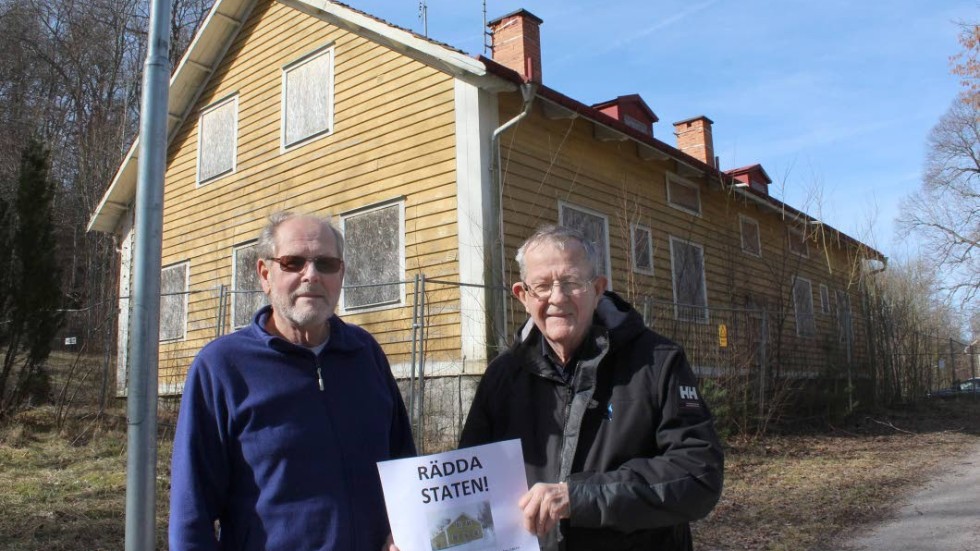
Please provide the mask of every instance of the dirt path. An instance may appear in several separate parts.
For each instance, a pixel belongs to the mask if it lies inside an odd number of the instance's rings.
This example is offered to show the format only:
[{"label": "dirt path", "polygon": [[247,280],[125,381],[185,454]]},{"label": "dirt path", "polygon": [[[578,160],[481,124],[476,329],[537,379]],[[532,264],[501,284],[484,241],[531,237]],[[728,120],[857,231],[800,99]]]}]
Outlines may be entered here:
[{"label": "dirt path", "polygon": [[904,501],[905,505],[891,518],[877,525],[871,532],[848,541],[840,547],[840,551],[980,551],[980,443],[968,453],[945,461],[947,467]]}]

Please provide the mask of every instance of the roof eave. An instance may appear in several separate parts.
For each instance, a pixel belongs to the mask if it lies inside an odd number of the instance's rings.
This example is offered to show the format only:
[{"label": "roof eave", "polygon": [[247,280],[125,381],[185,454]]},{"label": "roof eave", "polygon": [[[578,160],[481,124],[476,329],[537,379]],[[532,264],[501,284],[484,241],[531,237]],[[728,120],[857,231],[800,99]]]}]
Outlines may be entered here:
[{"label": "roof eave", "polygon": [[[169,83],[167,113],[167,141],[168,145],[179,127],[187,117],[190,109],[199,96],[214,67],[223,57],[246,17],[254,6],[256,0],[218,0],[213,6],[174,71]],[[89,222],[87,231],[114,232],[119,226],[119,219],[133,202],[136,191],[139,137],[136,137]]]},{"label": "roof eave", "polygon": [[[515,88],[509,81],[488,73],[482,62],[448,46],[441,45],[340,4],[322,0],[278,0],[283,4],[375,41],[414,59],[492,92],[511,90]],[[168,100],[168,146],[179,127],[186,119],[216,66],[224,57],[234,37],[257,0],[217,0],[177,67],[170,81]],[[138,144],[138,138],[131,147],[90,220],[87,231],[113,232],[119,225],[119,219],[133,202],[136,191]]]}]

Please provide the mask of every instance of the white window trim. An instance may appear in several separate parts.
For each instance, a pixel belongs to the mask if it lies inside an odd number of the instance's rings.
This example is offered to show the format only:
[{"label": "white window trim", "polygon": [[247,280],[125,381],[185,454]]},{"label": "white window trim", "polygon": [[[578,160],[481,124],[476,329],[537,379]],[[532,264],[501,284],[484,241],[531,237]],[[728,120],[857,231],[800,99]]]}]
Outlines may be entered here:
[{"label": "white window trim", "polygon": [[598,211],[563,200],[558,201],[559,224],[564,226],[563,208],[569,208],[574,210],[578,210],[587,214],[599,217],[603,220],[604,231],[606,237],[605,250],[599,252],[605,259],[606,274],[599,274],[604,275],[607,280],[607,290],[613,290],[613,281],[611,275],[611,257],[610,252],[611,244],[610,242],[611,238],[609,228],[609,221],[608,216]]},{"label": "white window trim", "polygon": [[[197,189],[222,178],[236,173],[237,169],[237,146],[239,117],[238,96],[238,92],[234,92],[230,97],[226,97],[202,109],[198,118],[197,127],[197,142],[196,185]],[[202,131],[204,118],[207,114],[220,108],[229,103],[234,103],[234,128],[232,132],[232,167],[228,170],[203,180],[201,178],[202,141],[203,135]]]},{"label": "white window trim", "polygon": [[[792,293],[794,304],[794,316],[796,324],[796,336],[807,338],[816,336],[816,314],[813,303],[813,288],[811,280],[803,277],[795,276],[792,281]],[[805,282],[809,288],[807,295],[807,299],[809,302],[812,322],[814,327],[814,331],[812,335],[804,335],[801,331],[802,326],[799,306],[796,302],[797,298],[796,288],[797,282]]]},{"label": "white window trim", "polygon": [[357,208],[340,214],[340,229],[345,238],[345,257],[348,247],[346,240],[346,221],[348,217],[359,215],[398,205],[398,226],[399,245],[398,249],[399,267],[399,274],[398,281],[393,284],[398,286],[399,292],[398,300],[392,302],[348,308],[346,304],[346,290],[342,286],[340,301],[338,308],[340,314],[372,312],[391,309],[405,306],[406,300],[406,283],[404,285],[406,269],[405,196],[395,198]]},{"label": "white window trim", "polygon": [[[248,325],[235,326],[235,316],[237,300],[239,295],[237,265],[237,255],[239,251],[252,247],[257,246],[257,239],[253,239],[233,246],[231,258],[231,267],[232,279],[231,292],[230,324],[233,329],[237,329]],[[252,269],[258,269],[254,265]]]},{"label": "white window trim", "polygon": [[[639,224],[630,224],[630,251],[632,268],[634,272],[650,276],[654,275],[654,268],[653,233],[651,228],[647,226]],[[635,256],[635,238],[637,229],[647,232],[648,236],[648,251],[651,263],[651,268],[642,268],[638,266]]]},{"label": "white window trim", "polygon": [[[787,238],[787,249],[791,253],[804,258],[809,258],[808,242],[803,231],[788,227],[787,229],[788,233]],[[792,236],[798,236],[803,246],[803,252],[793,250],[791,245],[792,243]]]},{"label": "white window trim", "polygon": [[[335,129],[335,70],[336,66],[335,45],[331,43],[315,50],[283,66],[281,74],[280,113],[280,152],[283,153],[303,146],[313,141],[333,134]],[[328,100],[328,112],[327,129],[313,134],[289,144],[286,143],[286,123],[287,73],[291,70],[321,55],[329,55]]]},{"label": "white window trim", "polygon": [[[700,244],[673,236],[669,236],[670,250],[672,295],[675,311],[674,316],[675,320],[688,321],[706,324],[710,322],[710,312],[706,282],[706,273],[707,265],[704,247]],[[675,242],[685,244],[699,249],[701,253],[702,263],[702,271],[701,275],[704,303],[704,317],[702,320],[694,319],[682,319],[679,315],[678,292],[677,286],[678,280],[674,258],[674,246]]]},{"label": "white window trim", "polygon": [[[161,334],[158,339],[160,343],[167,343],[180,342],[186,340],[187,336],[187,331],[189,312],[188,305],[190,270],[190,261],[184,261],[164,266],[161,269],[161,273],[166,270],[173,269],[183,266],[185,267],[185,279],[182,293],[184,314],[182,319],[181,332],[180,336],[172,338],[164,339]],[[158,334],[160,329],[158,326]]]},{"label": "white window trim", "polygon": [[[667,173],[665,181],[667,202],[669,206],[678,210],[700,217],[702,213],[702,204],[700,194],[700,187],[696,184],[671,173]],[[693,189],[696,193],[698,206],[697,210],[692,210],[686,206],[675,203],[671,200],[671,184],[674,184]]]},{"label": "white window trim", "polygon": [[[739,214],[739,225],[741,250],[748,255],[760,258],[762,257],[761,237],[761,228],[757,220],[743,214]],[[756,229],[756,245],[758,249],[758,252],[750,250],[745,247],[745,235],[743,231],[743,225],[746,224],[754,225]]]},{"label": "white window trim", "polygon": [[829,289],[826,284],[819,284],[819,290],[821,301],[821,313],[824,315],[829,315],[831,312]]}]

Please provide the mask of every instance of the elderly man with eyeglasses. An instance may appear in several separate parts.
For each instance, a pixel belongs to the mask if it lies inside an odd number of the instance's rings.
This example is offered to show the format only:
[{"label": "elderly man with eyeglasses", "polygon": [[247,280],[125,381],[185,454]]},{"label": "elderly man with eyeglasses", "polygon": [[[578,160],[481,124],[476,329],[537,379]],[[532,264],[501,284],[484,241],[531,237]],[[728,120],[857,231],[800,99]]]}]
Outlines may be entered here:
[{"label": "elderly man with eyeglasses", "polygon": [[172,464],[169,538],[170,550],[258,550],[377,551],[392,544],[376,462],[415,454],[406,410],[383,351],[369,333],[335,316],[344,273],[343,236],[326,218],[277,212],[259,237],[257,271],[270,305],[258,310],[251,325],[207,344],[194,359],[185,384],[175,438]]},{"label": "elderly man with eyeglasses", "polygon": [[515,345],[492,361],[479,385],[461,436],[460,447],[520,438],[530,490],[517,504],[523,511],[526,529],[538,535],[543,550],[617,550],[680,551],[693,549],[689,523],[708,514],[719,499],[723,481],[723,452],[710,415],[681,347],[645,327],[641,315],[620,297],[606,290],[607,280],[599,271],[595,247],[577,230],[547,225],[522,244],[516,256],[522,279],[511,288],[531,317],[519,332]]}]

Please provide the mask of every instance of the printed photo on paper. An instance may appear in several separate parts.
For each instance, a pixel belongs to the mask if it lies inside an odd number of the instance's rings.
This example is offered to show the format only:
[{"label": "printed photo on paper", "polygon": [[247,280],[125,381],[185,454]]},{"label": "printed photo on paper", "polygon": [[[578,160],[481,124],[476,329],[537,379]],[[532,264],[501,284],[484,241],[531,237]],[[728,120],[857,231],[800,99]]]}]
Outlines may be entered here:
[{"label": "printed photo on paper", "polygon": [[394,541],[402,551],[539,551],[537,538],[525,530],[518,500],[528,490],[520,440],[502,442],[426,456],[379,462],[378,466]]}]

